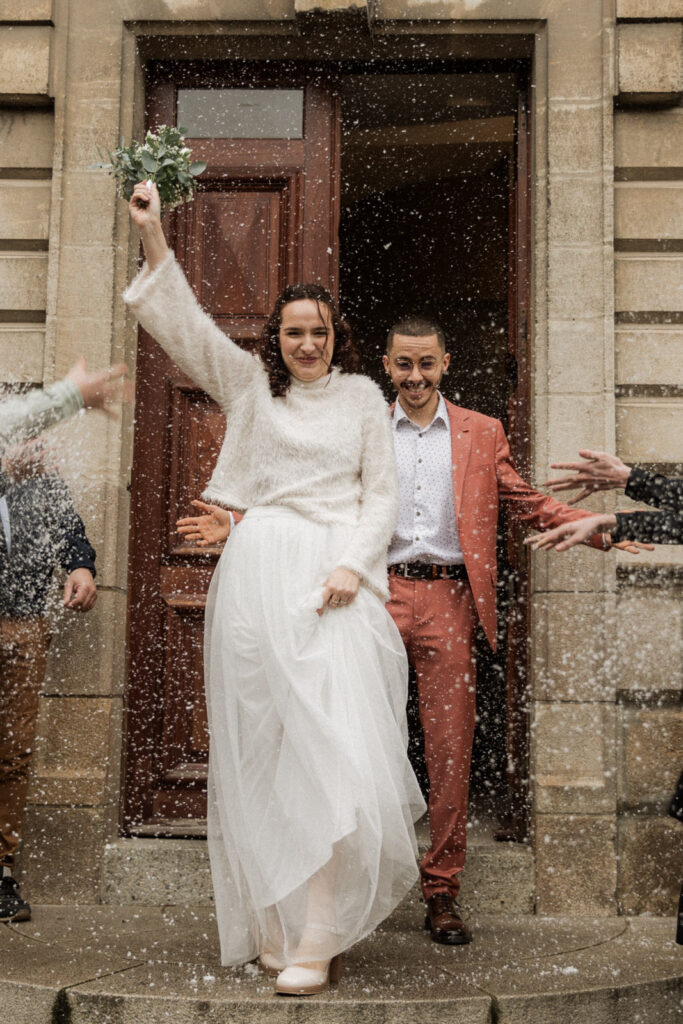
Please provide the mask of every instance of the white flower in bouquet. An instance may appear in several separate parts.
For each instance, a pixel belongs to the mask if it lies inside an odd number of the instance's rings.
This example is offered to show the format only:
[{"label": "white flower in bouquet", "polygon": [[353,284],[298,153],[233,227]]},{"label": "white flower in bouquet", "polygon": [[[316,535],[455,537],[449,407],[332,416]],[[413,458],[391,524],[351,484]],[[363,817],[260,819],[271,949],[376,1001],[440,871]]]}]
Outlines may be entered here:
[{"label": "white flower in bouquet", "polygon": [[192,198],[197,188],[196,177],[206,169],[205,162],[191,162],[191,149],[184,145],[184,128],[162,125],[154,132],[148,130],[143,144],[133,140],[127,148],[122,141],[121,146],[108,154],[111,163],[94,165],[109,170],[117,184],[117,194],[126,201],[131,198],[135,184],[148,179],[156,184],[163,209],[171,209]]}]

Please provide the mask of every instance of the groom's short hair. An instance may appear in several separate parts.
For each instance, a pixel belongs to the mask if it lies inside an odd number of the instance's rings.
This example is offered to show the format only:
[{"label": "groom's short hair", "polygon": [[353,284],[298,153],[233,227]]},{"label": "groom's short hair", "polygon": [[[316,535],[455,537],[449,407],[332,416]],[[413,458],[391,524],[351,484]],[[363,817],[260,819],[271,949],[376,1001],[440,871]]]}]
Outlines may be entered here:
[{"label": "groom's short hair", "polygon": [[436,334],[441,351],[446,351],[446,340],[444,331],[437,322],[418,316],[411,316],[394,324],[389,331],[387,337],[386,350],[388,354],[391,350],[394,336],[399,335],[414,337],[425,337]]}]

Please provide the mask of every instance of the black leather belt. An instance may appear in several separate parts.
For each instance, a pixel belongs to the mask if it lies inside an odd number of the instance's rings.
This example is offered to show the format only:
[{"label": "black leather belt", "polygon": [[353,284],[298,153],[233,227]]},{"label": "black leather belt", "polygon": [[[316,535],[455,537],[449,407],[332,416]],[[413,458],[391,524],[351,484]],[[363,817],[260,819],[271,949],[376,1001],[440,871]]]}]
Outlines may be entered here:
[{"label": "black leather belt", "polygon": [[388,568],[390,573],[404,578],[426,580],[445,579],[468,580],[464,564],[444,565],[413,562],[404,562],[392,565]]}]

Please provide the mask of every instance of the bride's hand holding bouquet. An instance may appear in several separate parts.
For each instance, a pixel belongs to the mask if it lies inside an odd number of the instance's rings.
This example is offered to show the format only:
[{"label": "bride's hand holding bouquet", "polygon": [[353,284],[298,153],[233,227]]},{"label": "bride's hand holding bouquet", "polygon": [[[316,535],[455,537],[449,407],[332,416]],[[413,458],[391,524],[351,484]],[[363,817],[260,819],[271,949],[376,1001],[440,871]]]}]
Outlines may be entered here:
[{"label": "bride's hand holding bouquet", "polygon": [[157,187],[152,181],[143,181],[135,185],[129,204],[130,217],[140,233],[149,269],[154,270],[166,257],[168,249],[161,225],[161,204]]}]

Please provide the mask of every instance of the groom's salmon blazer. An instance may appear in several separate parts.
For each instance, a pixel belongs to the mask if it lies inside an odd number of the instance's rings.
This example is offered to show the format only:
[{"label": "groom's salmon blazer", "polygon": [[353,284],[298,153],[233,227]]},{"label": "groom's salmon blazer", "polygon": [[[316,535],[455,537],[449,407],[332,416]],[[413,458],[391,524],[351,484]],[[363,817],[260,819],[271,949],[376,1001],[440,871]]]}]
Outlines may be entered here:
[{"label": "groom's salmon blazer", "polygon": [[[495,650],[497,638],[497,537],[500,501],[506,502],[509,514],[537,530],[546,530],[591,515],[588,511],[572,508],[538,492],[521,478],[513,466],[509,445],[501,421],[445,401],[450,421],[451,438],[453,497],[459,538],[468,577],[479,619],[491,647]],[[592,546],[602,547],[601,537],[597,535],[592,540]]]}]

